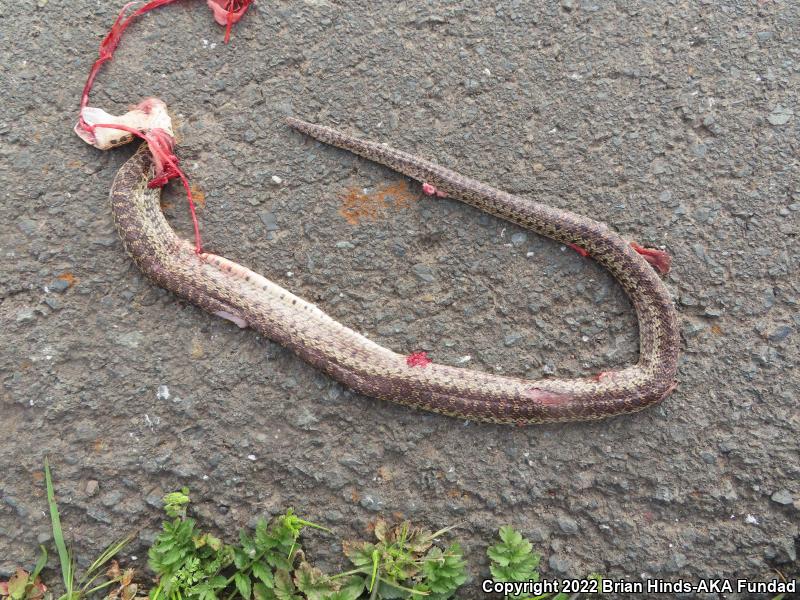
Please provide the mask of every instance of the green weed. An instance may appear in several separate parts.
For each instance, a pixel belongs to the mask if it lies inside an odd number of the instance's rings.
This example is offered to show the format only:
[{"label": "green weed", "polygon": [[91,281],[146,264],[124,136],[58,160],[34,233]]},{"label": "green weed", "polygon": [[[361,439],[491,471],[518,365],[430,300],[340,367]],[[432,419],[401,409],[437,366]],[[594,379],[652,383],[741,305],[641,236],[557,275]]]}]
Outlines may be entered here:
[{"label": "green weed", "polygon": [[5,600],[42,600],[47,588],[41,581],[39,575],[47,560],[47,552],[44,546],[40,546],[41,553],[33,571],[29,573],[19,567],[13,576],[6,582],[0,582],[0,599]]},{"label": "green weed", "polygon": [[[541,558],[539,554],[533,552],[533,545],[517,531],[510,526],[504,526],[499,529],[499,541],[487,549],[487,555],[490,560],[490,571],[495,582],[537,582],[541,579],[538,569]],[[536,596],[518,595],[505,596],[509,600],[576,600],[580,595],[569,595],[562,592],[554,594],[544,594]],[[601,575],[591,574],[588,578],[600,581]]]},{"label": "green weed", "polygon": [[[240,532],[238,545],[227,544],[210,533],[200,531],[194,519],[186,516],[189,500],[188,489],[164,496],[164,511],[174,520],[165,522],[162,530],[148,553],[148,565],[159,576],[159,583],[149,594],[150,600],[231,600],[235,597],[259,600],[288,600],[301,597],[293,575],[305,559],[298,541],[301,531],[307,527],[329,531],[324,528],[302,519],[289,510],[269,523],[263,519],[259,521],[253,533]],[[301,585],[310,585],[306,578],[299,581]]]},{"label": "green weed", "polygon": [[[439,600],[450,598],[458,587],[466,581],[466,566],[459,544],[453,543],[445,550],[433,545],[435,540],[452,529],[452,527],[433,532],[411,527],[410,523],[404,522],[390,529],[385,521],[378,520],[373,531],[378,542],[350,542],[344,544],[344,553],[356,568],[336,577],[350,577],[348,589],[355,590],[359,588],[368,592],[370,600],[381,598],[387,599],[400,598],[428,598]],[[361,596],[352,594],[346,600],[354,600]]]},{"label": "green weed", "polygon": [[[113,558],[131,540],[130,536],[110,544],[79,577],[76,572],[75,560],[65,542],[49,464],[45,459],[45,481],[53,536],[65,592],[56,600],[88,600],[99,597],[108,600],[337,600],[451,599],[467,579],[466,566],[459,543],[439,546],[438,539],[451,531],[452,526],[432,533],[405,522],[392,526],[380,519],[374,526],[374,540],[345,542],[342,550],[354,568],[339,574],[329,576],[308,562],[300,542],[301,533],[306,529],[329,530],[301,518],[290,509],[270,521],[260,519],[252,532],[240,531],[237,543],[230,544],[200,528],[194,518],[188,516],[190,497],[187,488],[163,496],[163,508],[167,518],[148,553],[148,565],[158,578],[146,597],[138,597],[133,569],[122,570]],[[492,578],[498,582],[539,581],[540,556],[534,552],[532,544],[511,526],[499,529],[499,539],[487,549]],[[49,557],[42,546],[40,556],[31,574],[19,568],[8,581],[0,582],[0,600],[54,600],[39,576]],[[568,600],[568,595],[560,593],[535,596],[507,596],[506,600]]]},{"label": "green weed", "polygon": [[80,578],[76,576],[74,557],[66,546],[55,496],[54,488],[48,461],[45,457],[45,477],[47,494],[53,537],[59,560],[65,592],[58,600],[82,600],[116,584],[123,584],[123,573],[114,574],[114,570],[110,570],[110,575],[105,572],[104,567],[126,545],[130,542],[133,536],[127,536],[108,545],[105,549],[86,570]]},{"label": "green weed", "polygon": [[408,522],[391,529],[381,520],[375,527],[376,543],[362,542],[345,544],[345,553],[356,568],[336,576],[328,576],[307,562],[298,538],[304,528],[328,530],[298,517],[290,510],[269,522],[260,519],[252,535],[241,530],[238,544],[230,545],[211,535],[200,531],[194,519],[186,515],[189,502],[188,489],[164,497],[164,510],[173,520],[167,521],[148,554],[150,568],[159,576],[159,583],[149,594],[150,600],[232,600],[237,597],[247,600],[355,600],[367,595],[371,600],[420,597],[442,600],[448,598],[466,580],[465,566],[459,546],[454,544],[444,551],[433,544],[435,538],[446,533],[449,529],[434,533],[412,528]]}]

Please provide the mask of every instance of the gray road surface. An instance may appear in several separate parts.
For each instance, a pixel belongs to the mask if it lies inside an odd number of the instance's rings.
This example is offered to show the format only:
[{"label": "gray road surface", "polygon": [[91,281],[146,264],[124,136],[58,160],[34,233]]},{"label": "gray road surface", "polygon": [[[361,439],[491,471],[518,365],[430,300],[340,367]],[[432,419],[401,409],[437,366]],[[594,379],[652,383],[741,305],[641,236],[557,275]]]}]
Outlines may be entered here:
[{"label": "gray road surface", "polygon": [[[500,524],[512,523],[536,543],[548,578],[598,571],[614,578],[789,577],[798,575],[800,468],[798,440],[798,279],[800,7],[792,1],[477,2],[258,1],[226,46],[204,3],[187,1],[157,11],[131,28],[115,59],[100,75],[91,103],[117,113],[148,95],[166,100],[175,118],[184,166],[207,200],[200,216],[207,248],[252,267],[383,344],[403,353],[426,348],[435,360],[518,376],[581,376],[636,361],[638,336],[631,307],[607,272],[572,251],[450,200],[431,200],[399,175],[290,132],[281,121],[289,113],[409,150],[510,191],[595,217],[642,244],[664,246],[675,259],[667,281],[679,310],[684,348],[676,393],[660,407],[606,422],[523,428],[482,425],[421,413],[354,395],[272,343],[185,304],[141,278],[116,239],[106,197],[110,182],[131,148],[101,153],[71,134],[83,80],[119,3],[42,0],[0,5],[4,99],[0,119],[0,323],[0,432],[0,573],[33,561],[37,542],[49,539],[41,472],[43,455],[51,455],[68,536],[85,559],[116,534],[142,528],[125,559],[142,568],[146,544],[154,537],[162,492],[189,485],[199,514],[211,526],[226,532],[289,506],[345,538],[362,536],[369,520],[398,512],[431,527],[457,523],[475,578],[461,597],[477,597],[485,547]],[[305,541],[316,560],[333,570],[344,566],[335,537],[312,535]],[[191,233],[179,188],[170,187],[167,212],[179,230]]]}]

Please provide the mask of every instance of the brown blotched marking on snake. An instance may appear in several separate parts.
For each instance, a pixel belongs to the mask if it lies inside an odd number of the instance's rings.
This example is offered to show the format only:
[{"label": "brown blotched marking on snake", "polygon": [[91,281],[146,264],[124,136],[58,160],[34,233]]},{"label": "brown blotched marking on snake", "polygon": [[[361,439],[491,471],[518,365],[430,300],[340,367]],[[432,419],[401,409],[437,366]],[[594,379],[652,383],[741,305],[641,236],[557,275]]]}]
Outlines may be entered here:
[{"label": "brown blotched marking on snake", "polygon": [[409,366],[405,356],[390,351],[341,324],[317,308],[256,273],[222,257],[206,253],[196,254],[192,244],[177,237],[160,210],[160,190],[146,187],[153,167],[145,144],[119,169],[110,194],[115,223],[126,249],[140,269],[157,284],[182,296],[205,310],[254,329],[290,349],[316,367],[359,393],[438,413],[481,421],[521,424],[589,420],[638,411],[664,398],[675,388],[679,341],[676,313],[668,291],[651,266],[626,241],[599,222],[504,192],[409,154],[376,143],[360,140],[326,127],[289,118],[289,125],[326,143],[341,147],[434,187],[442,193],[561,242],[580,246],[612,273],[631,299],[639,319],[640,353],[638,364],[589,378],[525,380],[436,364]]}]

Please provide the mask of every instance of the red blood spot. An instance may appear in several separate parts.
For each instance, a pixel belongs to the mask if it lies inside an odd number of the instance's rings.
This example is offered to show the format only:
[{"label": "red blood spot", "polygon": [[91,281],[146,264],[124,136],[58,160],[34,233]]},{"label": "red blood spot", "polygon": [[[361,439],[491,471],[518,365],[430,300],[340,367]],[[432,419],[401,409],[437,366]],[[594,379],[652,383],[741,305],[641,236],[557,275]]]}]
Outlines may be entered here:
[{"label": "red blood spot", "polygon": [[643,256],[644,259],[663,275],[667,274],[670,270],[672,257],[666,252],[661,250],[650,248],[646,248],[641,246],[635,242],[630,242],[631,247],[638,253]]},{"label": "red blood spot", "polygon": [[406,357],[406,362],[408,366],[413,367],[419,366],[420,367],[424,367],[433,362],[427,355],[426,351],[419,351],[411,354]]},{"label": "red blood spot", "polygon": [[424,182],[422,186],[423,193],[430,196],[434,196],[438,197],[443,198],[447,197],[445,193],[440,191],[434,186],[430,183]]},{"label": "red blood spot", "polygon": [[585,257],[589,256],[589,255],[588,251],[587,251],[581,247],[575,244],[569,243],[567,243],[567,247],[568,246],[578,253],[580,256]]}]

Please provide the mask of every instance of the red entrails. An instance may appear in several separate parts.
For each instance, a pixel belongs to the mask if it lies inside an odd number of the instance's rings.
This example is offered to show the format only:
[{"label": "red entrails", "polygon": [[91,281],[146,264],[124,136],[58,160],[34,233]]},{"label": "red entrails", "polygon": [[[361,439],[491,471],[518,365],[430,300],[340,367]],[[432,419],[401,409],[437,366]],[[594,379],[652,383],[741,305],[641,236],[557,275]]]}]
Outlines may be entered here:
[{"label": "red entrails", "polygon": [[569,243],[565,244],[568,246],[579,254],[580,256],[585,257],[589,256],[589,252],[584,249],[581,247],[575,244]]},{"label": "red entrails", "polygon": [[[152,10],[172,3],[177,0],[151,0],[129,15],[125,15],[129,8],[137,2],[130,2],[125,4],[118,15],[109,32],[102,41],[99,48],[99,57],[92,66],[83,90],[80,106],[81,110],[88,105],[89,94],[97,74],[104,63],[112,59],[124,32],[136,18]],[[225,43],[229,42],[231,26],[240,20],[253,0],[207,0],[209,6],[214,13],[215,20],[221,25],[226,26]],[[81,124],[86,125],[81,120]]]},{"label": "red entrails", "polygon": [[214,12],[214,17],[217,23],[226,27],[226,32],[224,42],[228,44],[230,37],[230,33],[233,25],[240,20],[249,7],[253,0],[207,0],[208,7]]},{"label": "red entrails", "polygon": [[[125,31],[136,18],[152,10],[172,3],[177,0],[151,0],[128,15],[129,9],[137,2],[130,2],[124,5],[99,47],[98,57],[91,68],[82,92],[79,115],[78,128],[92,134],[97,127],[126,131],[146,141],[153,156],[156,176],[149,183],[150,188],[164,186],[171,178],[180,178],[187,194],[194,231],[196,253],[202,252],[202,244],[191,189],[187,178],[178,165],[179,161],[173,151],[174,140],[170,134],[162,129],[156,128],[143,132],[133,128],[118,124],[89,124],[84,120],[83,113],[89,102],[89,96],[97,75],[103,64],[112,59]],[[226,27],[225,43],[229,42],[232,25],[240,20],[253,0],[207,0],[217,22]]]},{"label": "red entrails", "polygon": [[[130,2],[123,7],[118,15],[109,32],[102,41],[99,48],[99,57],[92,66],[83,90],[80,106],[81,110],[88,106],[89,94],[101,66],[107,61],[111,60],[120,42],[122,35],[135,18],[158,7],[172,3],[177,0],[151,0],[128,16],[126,11],[137,2]],[[80,120],[82,125],[86,126],[81,115]]]},{"label": "red entrails", "polygon": [[646,261],[652,265],[663,275],[667,274],[669,272],[671,265],[671,256],[666,252],[661,250],[650,248],[646,248],[641,246],[635,242],[630,242],[630,246],[638,253],[643,256]]},{"label": "red entrails", "polygon": [[148,143],[149,150],[153,156],[155,171],[154,177],[148,184],[149,188],[162,187],[171,179],[180,178],[186,193],[194,230],[195,250],[199,255],[202,251],[202,243],[191,189],[188,179],[179,166],[179,160],[173,152],[174,140],[170,134],[162,129],[156,128],[146,132],[142,132],[134,128],[119,124],[98,124],[86,125],[91,128],[108,128],[122,130],[142,139]]},{"label": "red entrails", "polygon": [[411,354],[406,357],[406,362],[408,366],[413,367],[419,366],[420,367],[425,367],[433,362],[427,355],[426,351],[419,351]]},{"label": "red entrails", "polygon": [[593,379],[598,382],[604,380],[602,379],[611,378],[614,374],[614,372],[610,371],[609,372],[603,371],[593,376]]}]

